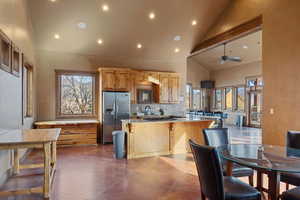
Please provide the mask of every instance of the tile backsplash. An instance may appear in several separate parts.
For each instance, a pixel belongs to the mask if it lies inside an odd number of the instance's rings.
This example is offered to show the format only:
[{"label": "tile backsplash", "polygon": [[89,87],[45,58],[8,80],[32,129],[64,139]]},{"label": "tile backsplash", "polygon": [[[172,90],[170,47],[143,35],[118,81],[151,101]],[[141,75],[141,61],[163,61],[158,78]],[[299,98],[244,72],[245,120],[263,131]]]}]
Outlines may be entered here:
[{"label": "tile backsplash", "polygon": [[159,114],[159,109],[163,109],[165,115],[185,115],[185,111],[184,104],[131,104],[131,113],[133,114],[139,112],[144,112],[146,106],[150,106],[153,113],[158,114]]}]

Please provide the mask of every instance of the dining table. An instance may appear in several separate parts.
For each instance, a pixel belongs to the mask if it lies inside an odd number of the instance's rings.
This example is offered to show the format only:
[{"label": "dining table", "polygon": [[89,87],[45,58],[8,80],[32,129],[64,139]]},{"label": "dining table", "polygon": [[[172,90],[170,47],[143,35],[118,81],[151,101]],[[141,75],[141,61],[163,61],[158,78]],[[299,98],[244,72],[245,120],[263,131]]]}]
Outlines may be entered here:
[{"label": "dining table", "polygon": [[[43,193],[44,198],[50,198],[51,186],[53,182],[55,172],[56,168],[56,160],[57,162],[56,153],[56,143],[62,129],[32,129],[24,130],[18,129],[16,130],[5,130],[1,131],[0,136],[0,150],[12,150],[12,169],[13,175],[19,175],[20,170],[40,168],[44,168],[44,176],[43,185],[39,187],[33,187],[24,189],[0,190],[0,197],[5,196],[13,196],[18,195],[39,193]],[[19,149],[30,149],[32,148],[38,148],[43,150],[43,163],[27,164],[20,164],[20,156]],[[18,186],[18,184],[15,185]]]},{"label": "dining table", "polygon": [[[227,144],[229,145],[219,146],[217,150],[221,159],[226,162],[227,168],[226,168],[228,177],[232,175],[232,167],[234,163],[251,168],[257,171],[257,189],[262,192],[267,192],[269,200],[278,200],[280,196],[280,175],[283,173],[300,173],[300,150],[291,148],[285,146],[281,146],[260,144]],[[266,174],[268,177],[268,188],[263,188],[263,174]]]}]

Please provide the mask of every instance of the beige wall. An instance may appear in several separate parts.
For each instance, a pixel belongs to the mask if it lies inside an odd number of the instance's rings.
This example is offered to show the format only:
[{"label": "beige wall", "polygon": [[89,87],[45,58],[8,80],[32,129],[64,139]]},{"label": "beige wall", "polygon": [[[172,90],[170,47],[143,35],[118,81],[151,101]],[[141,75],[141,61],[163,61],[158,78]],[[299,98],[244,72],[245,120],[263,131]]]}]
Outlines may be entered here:
[{"label": "beige wall", "polygon": [[[263,142],[269,144],[285,145],[285,137],[287,130],[300,130],[299,114],[300,108],[300,91],[299,86],[300,74],[300,70],[299,66],[300,60],[299,54],[300,50],[300,30],[299,25],[300,11],[300,1],[296,0],[283,1],[281,0],[267,0],[263,1],[251,0],[235,0],[231,6],[227,10],[220,19],[219,23],[213,28],[208,36],[209,37],[242,23],[260,14],[263,14],[263,76],[265,85],[264,90],[263,129]],[[275,113],[271,116],[270,112],[270,108],[274,108]]]},{"label": "beige wall", "polygon": [[192,58],[188,58],[187,61],[187,80],[186,82],[191,84],[194,86],[192,87],[199,88],[200,86],[200,81],[205,80],[210,80],[210,72],[200,64],[194,59]]},{"label": "beige wall", "polygon": [[[27,8],[26,0],[0,0],[0,29],[7,34],[10,39],[23,51],[25,55],[32,64],[34,64],[34,55],[31,24],[28,13]],[[0,129],[13,129],[22,128],[22,98],[21,78],[16,77],[4,71],[0,70],[0,89],[1,93],[0,98]],[[0,184],[5,180],[6,170],[10,167],[9,160],[10,160],[8,151],[0,151]],[[34,119],[30,118],[25,119],[25,124],[23,128],[30,128]]]},{"label": "beige wall", "polygon": [[55,69],[68,70],[91,71],[97,71],[98,67],[128,67],[132,68],[149,70],[168,71],[178,72],[181,77],[181,94],[184,95],[184,87],[186,79],[186,65],[185,61],[178,60],[177,62],[169,63],[164,63],[139,59],[137,60],[132,59],[120,60],[119,61],[111,59],[83,55],[64,53],[45,51],[38,51],[37,54],[37,62],[39,66],[37,70],[37,83],[38,81],[37,90],[37,110],[38,114],[37,116],[39,121],[44,120],[55,120]]},{"label": "beige wall", "polygon": [[220,70],[212,71],[211,74],[211,80],[214,80],[215,82],[216,87],[232,86],[245,84],[245,78],[251,76],[263,75],[262,74],[262,64],[259,60],[259,62],[255,62],[241,65],[234,67]]}]

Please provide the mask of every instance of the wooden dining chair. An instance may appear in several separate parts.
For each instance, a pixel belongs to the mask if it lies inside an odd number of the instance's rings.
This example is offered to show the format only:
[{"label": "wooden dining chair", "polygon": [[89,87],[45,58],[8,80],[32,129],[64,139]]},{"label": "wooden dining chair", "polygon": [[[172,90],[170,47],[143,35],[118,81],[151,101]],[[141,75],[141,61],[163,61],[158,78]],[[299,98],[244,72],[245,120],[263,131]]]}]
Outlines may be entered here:
[{"label": "wooden dining chair", "polygon": [[[286,146],[292,148],[296,149],[300,149],[300,131],[289,131],[287,132],[286,141]],[[289,187],[289,184],[296,186],[300,186],[300,174],[298,173],[283,173],[282,172],[280,181],[286,183],[286,188],[288,191]]]},{"label": "wooden dining chair", "polygon": [[[228,128],[211,128],[207,129],[203,129],[204,140],[206,145],[216,147],[229,144],[229,137]],[[253,182],[254,170],[237,164],[233,164],[232,173],[233,177],[248,177],[249,184],[253,187]],[[224,176],[228,175],[227,174],[227,165],[225,161],[222,161],[222,167]]]},{"label": "wooden dining chair", "polygon": [[195,143],[191,140],[188,141],[191,147],[197,169],[200,185],[201,194],[202,200],[208,199],[211,200],[261,200],[261,196],[260,192],[251,186],[241,181],[237,178],[230,176],[224,177],[218,154],[215,148],[209,146],[199,145]]}]

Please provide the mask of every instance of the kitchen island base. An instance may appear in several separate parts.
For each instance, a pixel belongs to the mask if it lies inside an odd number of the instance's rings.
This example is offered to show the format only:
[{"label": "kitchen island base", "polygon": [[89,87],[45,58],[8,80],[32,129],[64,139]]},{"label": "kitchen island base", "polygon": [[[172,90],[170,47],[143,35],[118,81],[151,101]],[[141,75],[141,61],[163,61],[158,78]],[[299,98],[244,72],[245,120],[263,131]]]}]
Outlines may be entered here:
[{"label": "kitchen island base", "polygon": [[165,122],[161,121],[149,122],[123,122],[123,129],[127,134],[127,142],[126,146],[127,150],[127,159],[130,159],[155,156],[177,154],[182,154],[190,152],[190,148],[188,144],[188,140],[191,139],[200,144],[204,144],[204,140],[202,135],[202,131],[204,128],[208,128],[213,127],[214,121],[210,120],[204,120],[200,121],[181,121],[171,122],[167,121]]}]

